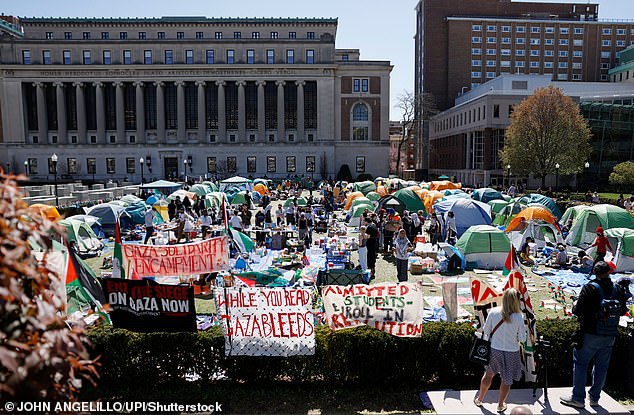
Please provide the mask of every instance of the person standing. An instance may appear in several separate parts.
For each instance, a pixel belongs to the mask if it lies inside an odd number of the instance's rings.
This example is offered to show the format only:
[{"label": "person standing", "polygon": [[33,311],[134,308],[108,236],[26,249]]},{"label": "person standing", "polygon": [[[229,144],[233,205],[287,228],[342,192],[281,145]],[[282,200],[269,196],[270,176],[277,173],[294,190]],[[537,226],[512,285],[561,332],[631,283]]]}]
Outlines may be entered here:
[{"label": "person standing", "polygon": [[523,315],[520,308],[520,293],[514,288],[510,288],[504,291],[501,307],[496,307],[490,310],[483,328],[483,336],[489,339],[491,343],[490,362],[485,367],[485,372],[481,380],[479,392],[474,398],[474,404],[480,408],[491,385],[494,376],[500,373],[501,379],[497,412],[504,412],[507,406],[506,401],[513,382],[521,379],[522,373],[520,350],[520,342],[526,341],[527,334]]},{"label": "person standing", "polygon": [[297,223],[298,223],[298,230],[299,238],[300,240],[304,240],[308,231],[308,221],[304,213],[301,213]]},{"label": "person standing", "polygon": [[203,209],[201,213],[200,219],[201,229],[202,239],[206,239],[208,233],[212,224],[212,220],[210,215],[211,211],[211,209]]},{"label": "person standing", "polygon": [[586,389],[586,375],[589,364],[593,361],[592,384],[588,393],[590,406],[598,406],[601,392],[605,382],[611,355],[617,333],[620,316],[625,314],[627,297],[622,287],[612,282],[609,276],[611,270],[609,265],[603,261],[599,261],[594,265],[593,270],[596,275],[596,280],[588,283],[582,288],[577,301],[573,306],[572,312],[578,317],[583,338],[582,342],[573,351],[573,384],[572,395],[560,399],[561,404],[582,409],[585,405]]},{"label": "person standing", "polygon": [[408,238],[405,229],[400,229],[397,235],[394,239],[393,252],[396,258],[397,278],[399,282],[407,282],[408,278],[408,255],[412,248],[412,244]]},{"label": "person standing", "polygon": [[367,218],[364,223],[366,227],[366,231],[367,239],[366,243],[367,251],[367,266],[371,272],[371,278],[375,278],[375,273],[376,261],[378,253],[378,229],[376,225],[371,218]]},{"label": "person standing", "polygon": [[234,210],[234,211],[233,215],[229,221],[230,226],[234,229],[238,231],[241,231],[243,227],[242,219],[239,215],[239,214],[238,210]]},{"label": "person standing", "polygon": [[437,217],[435,213],[430,214],[430,222],[428,231],[429,235],[429,239],[432,245],[436,245],[439,241],[439,223]]},{"label": "person standing", "polygon": [[147,209],[144,216],[144,222],[146,230],[146,235],[143,244],[147,244],[151,237],[154,233],[154,213],[155,209],[153,205]]},{"label": "person standing", "polygon": [[[368,237],[366,233],[366,225],[361,225],[359,232],[359,242],[358,240],[359,247],[358,249],[359,263],[361,270],[365,272],[367,269],[367,245],[366,247]],[[364,223],[368,223],[369,219],[364,219]]]},{"label": "person standing", "polygon": [[284,212],[281,205],[278,204],[277,209],[275,213],[276,219],[276,223],[279,228],[282,224],[284,220]]},{"label": "person standing", "polygon": [[399,216],[392,207],[388,210],[388,214],[385,220],[384,228],[383,245],[383,250],[384,256],[391,252],[391,247],[395,233],[401,228],[402,224],[401,220]]},{"label": "person standing", "polygon": [[596,228],[595,232],[597,235],[595,242],[588,248],[597,247],[595,260],[593,266],[599,262],[604,260],[607,253],[607,249],[608,247],[614,256],[614,251],[610,244],[608,239],[604,235],[604,228],[600,226]]},{"label": "person standing", "polygon": [[177,210],[177,206],[173,198],[169,203],[168,206],[168,216],[170,221],[172,221],[176,216]]},{"label": "person standing", "polygon": [[455,216],[452,210],[447,213],[446,226],[446,242],[452,245],[455,245],[457,238],[457,230]]}]

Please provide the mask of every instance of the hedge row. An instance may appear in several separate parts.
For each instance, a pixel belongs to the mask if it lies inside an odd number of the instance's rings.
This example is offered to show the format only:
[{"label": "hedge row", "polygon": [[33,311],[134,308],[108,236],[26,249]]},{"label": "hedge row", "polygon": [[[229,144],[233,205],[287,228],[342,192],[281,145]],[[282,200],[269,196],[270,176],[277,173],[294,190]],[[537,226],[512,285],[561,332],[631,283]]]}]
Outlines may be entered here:
[{"label": "hedge row", "polygon": [[[467,324],[441,323],[424,324],[421,338],[399,338],[365,327],[334,332],[325,327],[318,327],[316,331],[316,352],[314,356],[274,357],[224,357],[224,337],[218,327],[206,332],[186,333],[137,333],[109,328],[90,329],[89,336],[93,344],[93,355],[100,355],[100,385],[121,388],[150,380],[158,385],[193,377],[204,380],[318,382],[356,384],[372,384],[408,382],[431,385],[436,388],[453,388],[463,385],[476,385],[482,373],[482,367],[468,361],[468,351],[472,342],[474,328]],[[538,333],[553,344],[548,378],[551,385],[570,385],[572,378],[572,358],[569,338],[576,325],[574,321],[544,320],[537,323]],[[627,384],[627,367],[634,367],[634,362],[628,362],[628,336],[623,329],[619,335],[613,355],[608,384],[614,386]]]}]

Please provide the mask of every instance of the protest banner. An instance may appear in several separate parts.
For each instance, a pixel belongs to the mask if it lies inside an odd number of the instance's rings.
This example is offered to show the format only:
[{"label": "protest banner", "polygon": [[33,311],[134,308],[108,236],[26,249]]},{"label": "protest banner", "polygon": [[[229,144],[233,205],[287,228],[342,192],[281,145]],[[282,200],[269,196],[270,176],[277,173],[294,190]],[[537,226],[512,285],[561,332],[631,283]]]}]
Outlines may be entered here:
[{"label": "protest banner", "polygon": [[106,301],[110,308],[109,314],[114,328],[121,328],[141,332],[164,331],[171,332],[196,331],[196,322],[193,287],[186,285],[163,285],[147,279],[139,280],[131,280],[115,278],[100,278],[100,282],[105,294]]},{"label": "protest banner", "polygon": [[348,286],[327,285],[322,288],[322,296],[328,324],[332,330],[336,330],[367,325],[381,331],[400,337],[420,337],[422,329],[423,306],[423,294],[422,285],[415,283],[385,283],[368,286],[363,284]]},{"label": "protest banner", "polygon": [[264,288],[251,287],[245,288],[216,288],[214,295],[218,316],[225,338],[225,355],[230,356],[244,355],[251,356],[278,356],[313,355],[315,351],[314,317],[311,310],[312,300],[311,291],[306,289]]},{"label": "protest banner", "polygon": [[[521,296],[520,303],[520,308],[524,316],[524,321],[528,334],[527,341],[521,344],[520,350],[521,354],[522,368],[524,375],[524,380],[528,382],[535,382],[537,376],[534,356],[534,352],[536,337],[536,320],[530,297],[522,274],[517,271],[512,271],[509,275],[507,281],[504,286],[504,290],[512,287],[517,289]],[[476,277],[471,277],[471,288],[475,312],[479,322],[479,328],[483,327],[490,309],[502,305],[502,293],[493,288],[486,282]]]},{"label": "protest banner", "polygon": [[147,276],[175,276],[208,273],[229,269],[229,253],[226,235],[192,243],[162,246],[134,244],[122,244],[125,275],[135,274],[140,277]]}]

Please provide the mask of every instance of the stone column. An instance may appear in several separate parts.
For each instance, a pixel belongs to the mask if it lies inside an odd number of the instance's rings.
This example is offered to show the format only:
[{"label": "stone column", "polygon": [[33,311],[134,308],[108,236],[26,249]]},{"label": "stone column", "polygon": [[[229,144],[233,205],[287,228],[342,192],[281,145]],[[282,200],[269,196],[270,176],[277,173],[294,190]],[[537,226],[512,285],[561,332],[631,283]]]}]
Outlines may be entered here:
[{"label": "stone column", "polygon": [[297,141],[301,142],[305,141],[304,132],[304,89],[305,81],[296,81],[295,83],[297,86]]},{"label": "stone column", "polygon": [[82,82],[74,82],[73,85],[75,86],[76,98],[76,104],[77,126],[78,143],[82,144],[87,142],[87,137],[86,130],[87,130],[84,94],[83,86],[84,86]]},{"label": "stone column", "polygon": [[277,97],[277,124],[278,136],[277,141],[282,142],[286,142],[285,131],[285,118],[284,95],[284,89],[285,81],[276,81],[276,85],[278,86]]},{"label": "stone column", "polygon": [[179,142],[185,142],[186,138],[185,107],[185,98],[184,81],[176,81],[175,84],[177,88],[177,138]]},{"label": "stone column", "polygon": [[44,84],[41,82],[35,82],[32,86],[36,87],[37,103],[37,115],[39,142],[42,143],[48,143],[48,123],[46,107],[46,102],[44,90]]},{"label": "stone column", "polygon": [[94,82],[93,84],[95,87],[95,98],[97,133],[97,143],[105,143],[105,116],[104,107],[103,82]]},{"label": "stone column", "polygon": [[123,91],[123,82],[116,82],[114,83],[116,90],[116,119],[117,143],[126,143],[125,134],[125,111]]},{"label": "stone column", "polygon": [[145,124],[144,95],[143,82],[137,80],[134,84],[136,91],[136,127],[137,139],[139,143],[146,143]]},{"label": "stone column", "polygon": [[216,85],[218,86],[218,139],[219,142],[226,142],[226,119],[225,94],[224,89],[225,81],[216,81]]},{"label": "stone column", "polygon": [[246,81],[238,81],[236,82],[238,89],[238,142],[248,142],[248,139],[246,137],[246,116],[245,93],[245,89]]},{"label": "stone column", "polygon": [[65,99],[64,90],[64,84],[61,82],[55,82],[54,84],[56,87],[56,97],[58,125],[58,143],[63,144],[67,144],[67,124]]},{"label": "stone column", "polygon": [[198,140],[200,144],[206,142],[205,138],[206,134],[206,119],[205,96],[205,81],[196,81],[197,89],[197,105],[198,113],[197,111],[198,119]]},{"label": "stone column", "polygon": [[160,143],[164,143],[166,139],[165,128],[165,115],[164,92],[163,88],[165,84],[161,81],[157,81],[153,83],[156,87],[156,98],[157,126],[157,141]]},{"label": "stone column", "polygon": [[257,106],[258,116],[258,141],[263,142],[267,142],[266,138],[265,107],[265,81],[257,81],[256,84],[258,88],[257,92],[258,96]]}]

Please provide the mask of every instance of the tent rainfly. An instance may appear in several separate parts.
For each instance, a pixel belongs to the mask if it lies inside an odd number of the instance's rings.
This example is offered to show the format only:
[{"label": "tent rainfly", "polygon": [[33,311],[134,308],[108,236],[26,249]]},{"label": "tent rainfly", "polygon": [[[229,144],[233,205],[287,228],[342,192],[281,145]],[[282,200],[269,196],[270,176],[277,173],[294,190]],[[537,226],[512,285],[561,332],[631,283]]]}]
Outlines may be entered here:
[{"label": "tent rainfly", "polygon": [[463,252],[465,259],[467,268],[501,269],[503,268],[511,246],[509,239],[503,231],[495,227],[487,225],[478,225],[470,227],[461,237],[455,246]]}]

